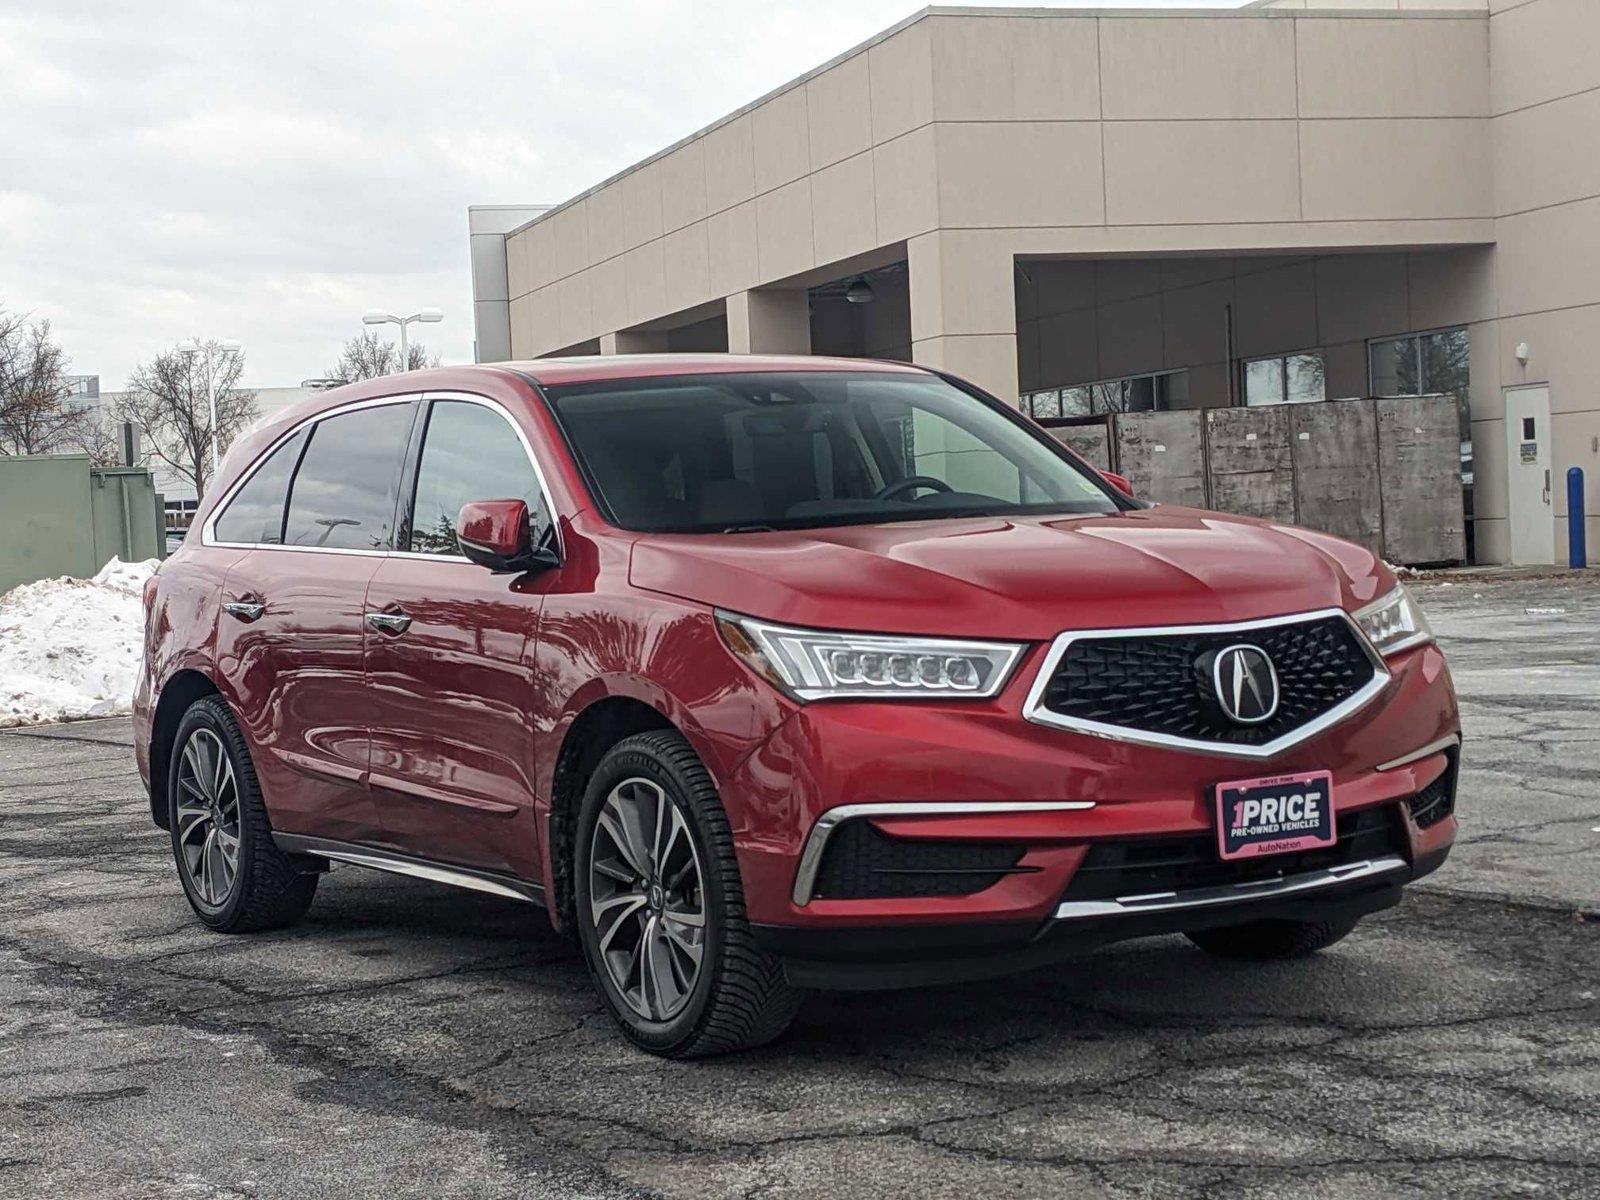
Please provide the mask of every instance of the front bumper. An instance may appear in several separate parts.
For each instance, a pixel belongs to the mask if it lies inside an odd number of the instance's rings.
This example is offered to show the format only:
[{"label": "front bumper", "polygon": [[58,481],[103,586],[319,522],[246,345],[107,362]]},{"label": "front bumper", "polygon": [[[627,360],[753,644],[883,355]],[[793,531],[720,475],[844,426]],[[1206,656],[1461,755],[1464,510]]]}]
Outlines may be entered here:
[{"label": "front bumper", "polygon": [[[1453,815],[1419,828],[1405,803],[1448,770],[1460,723],[1444,657],[1430,644],[1391,659],[1389,683],[1363,710],[1267,761],[1135,744],[1023,722],[1019,709],[1035,664],[1024,662],[1007,690],[988,705],[819,703],[801,707],[721,785],[735,828],[750,917],[764,945],[790,962],[795,978],[819,986],[886,986],[1015,970],[1037,956],[1118,939],[1277,915],[1332,912],[1331,904],[1385,907],[1407,881],[1437,868],[1455,835]],[[1247,773],[1263,775],[1322,769],[1331,770],[1339,814],[1385,805],[1402,813],[1404,835],[1385,867],[1302,887],[1158,908],[1110,896],[1115,908],[1063,909],[1062,899],[1092,843],[1212,831],[1212,785]],[[1007,843],[1026,847],[1014,871],[971,893],[840,899],[812,888],[827,834],[862,820],[891,838],[937,843]],[[1001,964],[995,954],[1021,955],[1016,964]]]},{"label": "front bumper", "polygon": [[1274,886],[1207,889],[1147,903],[1088,902],[1095,907],[1060,905],[1057,915],[1042,925],[1024,924],[862,928],[846,932],[788,926],[756,926],[757,943],[784,961],[786,975],[795,986],[839,990],[870,990],[926,986],[985,979],[1045,966],[1089,949],[1132,938],[1178,933],[1263,919],[1332,920],[1362,916],[1398,904],[1402,886],[1439,868],[1449,853],[1448,843],[1411,862],[1397,855],[1286,878]]}]

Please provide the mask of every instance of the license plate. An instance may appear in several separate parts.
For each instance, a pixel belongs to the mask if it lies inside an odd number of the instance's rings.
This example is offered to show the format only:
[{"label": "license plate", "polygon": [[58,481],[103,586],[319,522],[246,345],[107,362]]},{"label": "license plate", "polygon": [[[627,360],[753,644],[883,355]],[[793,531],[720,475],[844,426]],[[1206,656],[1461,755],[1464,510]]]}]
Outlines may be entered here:
[{"label": "license plate", "polygon": [[1221,857],[1226,860],[1285,853],[1335,844],[1336,835],[1331,772],[1320,771],[1218,784],[1216,790],[1218,843]]}]

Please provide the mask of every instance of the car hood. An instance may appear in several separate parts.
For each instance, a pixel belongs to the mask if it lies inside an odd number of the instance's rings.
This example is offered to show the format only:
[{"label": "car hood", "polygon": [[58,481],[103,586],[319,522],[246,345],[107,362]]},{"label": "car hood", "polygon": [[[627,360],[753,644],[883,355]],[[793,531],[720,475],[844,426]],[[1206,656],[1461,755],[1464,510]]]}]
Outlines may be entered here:
[{"label": "car hood", "polygon": [[1355,608],[1393,586],[1392,572],[1371,552],[1327,535],[1243,517],[1162,506],[1083,517],[980,518],[721,535],[645,535],[635,541],[629,569],[632,585],[783,623],[832,629],[1041,640],[1067,629],[1231,622],[1333,607]]}]

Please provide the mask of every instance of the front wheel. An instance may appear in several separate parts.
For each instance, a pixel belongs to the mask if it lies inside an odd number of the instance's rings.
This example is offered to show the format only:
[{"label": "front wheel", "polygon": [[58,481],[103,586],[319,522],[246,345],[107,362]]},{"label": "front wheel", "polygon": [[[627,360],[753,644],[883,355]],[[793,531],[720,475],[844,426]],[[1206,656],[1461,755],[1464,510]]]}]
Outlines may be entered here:
[{"label": "front wheel", "polygon": [[653,1053],[678,1059],[750,1049],[778,1037],[791,1021],[804,995],[785,981],[780,963],[755,947],[745,916],[743,893],[728,820],[706,770],[686,741],[674,731],[657,731],[626,738],[603,756],[587,786],[580,814],[574,861],[578,933],[592,977],[614,1019],[633,1043]]},{"label": "front wheel", "polygon": [[1279,919],[1260,920],[1238,925],[1191,931],[1186,934],[1191,942],[1210,953],[1229,958],[1250,961],[1263,961],[1304,957],[1326,948],[1341,940],[1355,928],[1358,918],[1343,918],[1323,921],[1299,921]]},{"label": "front wheel", "polygon": [[181,718],[170,759],[168,778],[168,826],[181,884],[193,910],[208,927],[221,932],[247,932],[281,927],[300,919],[312,901],[319,877],[302,871],[276,846],[248,748],[226,703],[211,695],[195,702]]}]

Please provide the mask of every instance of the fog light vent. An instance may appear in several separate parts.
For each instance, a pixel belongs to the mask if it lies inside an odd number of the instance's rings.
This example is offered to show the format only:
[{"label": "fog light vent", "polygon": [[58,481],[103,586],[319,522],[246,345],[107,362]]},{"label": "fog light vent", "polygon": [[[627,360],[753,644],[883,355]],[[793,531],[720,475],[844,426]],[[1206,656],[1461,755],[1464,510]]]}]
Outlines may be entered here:
[{"label": "fog light vent", "polygon": [[1012,843],[929,841],[894,838],[881,832],[867,820],[852,820],[841,825],[829,839],[813,888],[813,897],[830,899],[905,898],[969,895],[994,885],[1007,875],[1030,869],[1017,867],[1026,847]]}]

